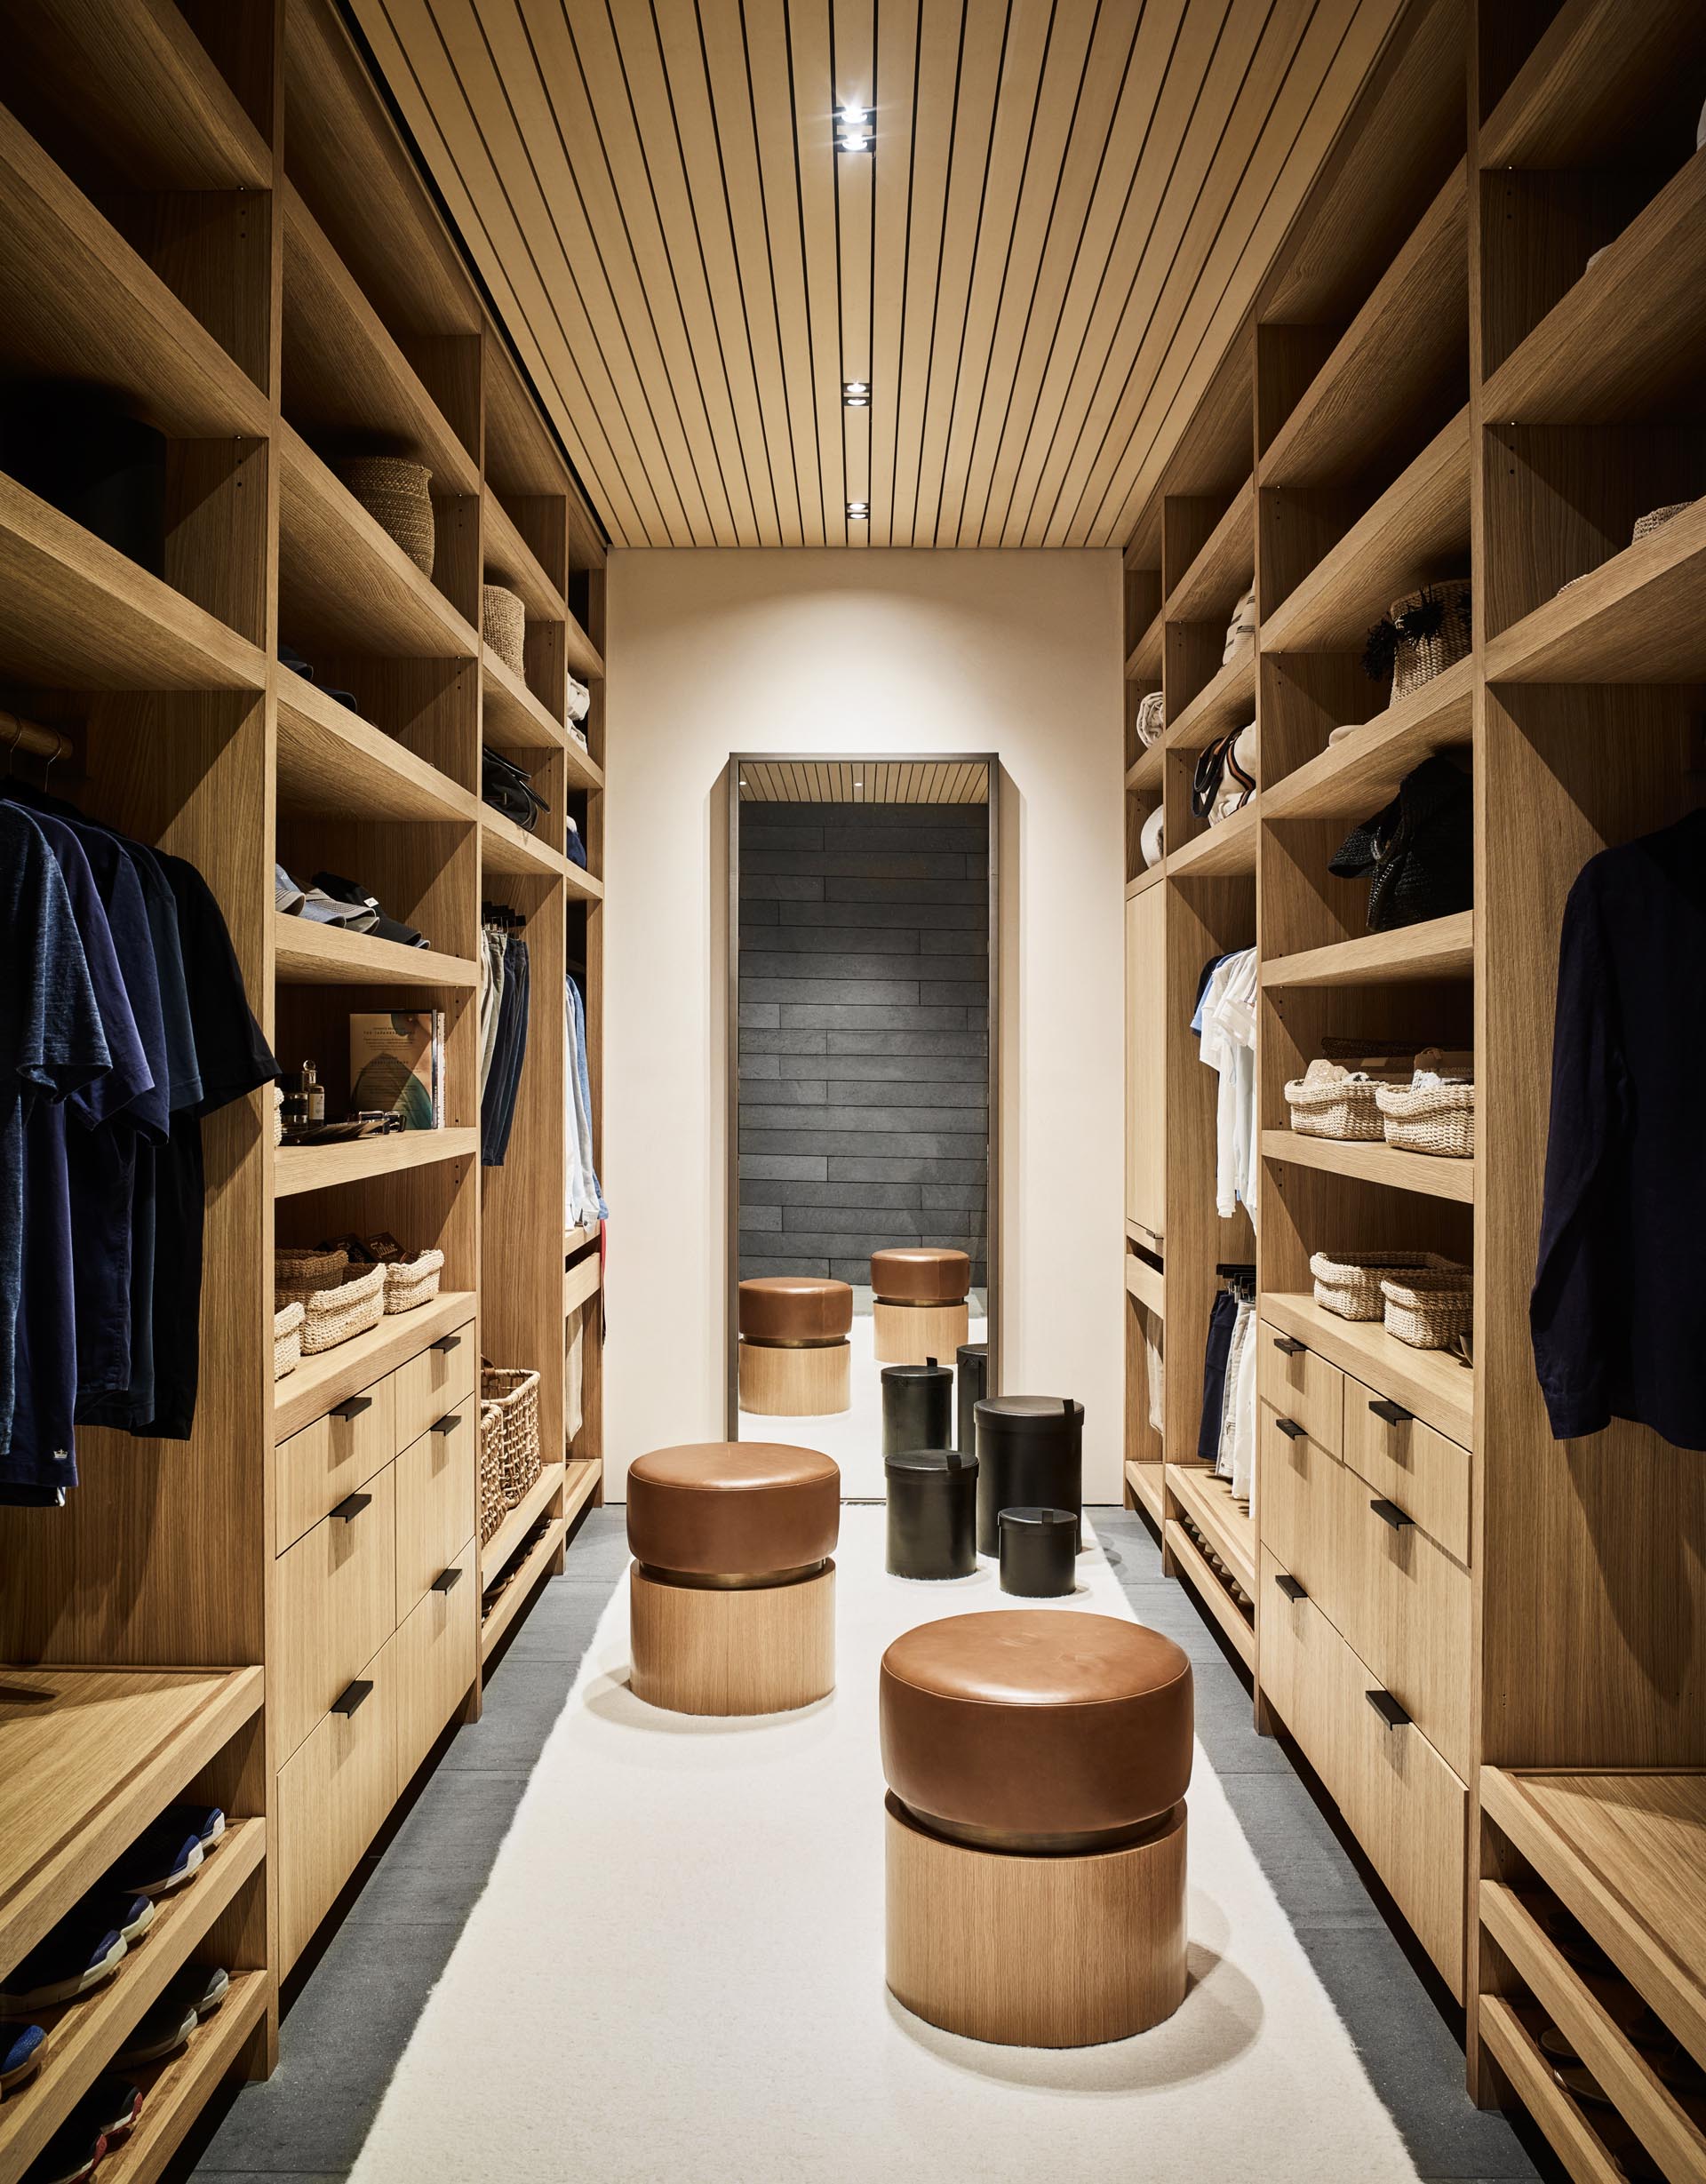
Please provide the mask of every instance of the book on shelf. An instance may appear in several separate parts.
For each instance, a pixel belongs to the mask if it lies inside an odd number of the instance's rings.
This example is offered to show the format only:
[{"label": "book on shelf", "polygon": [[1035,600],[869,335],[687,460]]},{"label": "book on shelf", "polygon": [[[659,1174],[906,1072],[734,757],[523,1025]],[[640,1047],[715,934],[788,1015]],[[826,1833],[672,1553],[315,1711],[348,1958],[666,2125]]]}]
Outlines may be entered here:
[{"label": "book on shelf", "polygon": [[352,1112],[400,1113],[406,1129],[438,1128],[443,1125],[443,1011],[352,1013],[349,1019],[350,1104]]}]

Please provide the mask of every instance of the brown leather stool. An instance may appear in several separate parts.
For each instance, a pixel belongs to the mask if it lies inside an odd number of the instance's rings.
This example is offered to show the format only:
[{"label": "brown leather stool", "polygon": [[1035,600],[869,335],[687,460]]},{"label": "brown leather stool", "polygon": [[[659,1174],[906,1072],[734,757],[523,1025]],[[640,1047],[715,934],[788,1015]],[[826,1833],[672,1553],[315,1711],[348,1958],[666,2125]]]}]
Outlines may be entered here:
[{"label": "brown leather stool", "polygon": [[772,1444],[716,1443],[666,1448],[642,1456],[628,1471],[627,1533],[634,1560],[630,1575],[632,1686],[639,1698],[669,1710],[723,1717],[791,1710],[828,1694],[834,1684],[834,1552],[839,1529],[840,1473],[832,1458],[814,1451]]},{"label": "brown leather stool", "polygon": [[854,1298],[850,1286],[839,1280],[777,1276],[742,1280],[738,1286],[738,1399],[741,1410],[759,1415],[817,1416],[845,1412],[850,1407],[850,1336]]},{"label": "brown leather stool", "polygon": [[931,1247],[894,1247],[872,1253],[870,1262],[873,1303],[873,1342],[875,1359],[881,1364],[922,1364],[929,1359],[952,1356],[969,1338],[968,1296],[971,1271],[969,1255],[956,1249]]},{"label": "brown leather stool", "polygon": [[1188,1659],[1172,1640],[1125,1620],[1060,1609],[977,1613],[926,1623],[898,1638],[882,1657],[880,1701],[882,1761],[888,1784],[887,1982],[899,2001],[930,2023],[969,2037],[1017,2045],[1064,2048],[1122,2038],[1163,2021],[1183,2000],[1185,1985],[1185,1803],[1193,1753],[1192,1678]]}]

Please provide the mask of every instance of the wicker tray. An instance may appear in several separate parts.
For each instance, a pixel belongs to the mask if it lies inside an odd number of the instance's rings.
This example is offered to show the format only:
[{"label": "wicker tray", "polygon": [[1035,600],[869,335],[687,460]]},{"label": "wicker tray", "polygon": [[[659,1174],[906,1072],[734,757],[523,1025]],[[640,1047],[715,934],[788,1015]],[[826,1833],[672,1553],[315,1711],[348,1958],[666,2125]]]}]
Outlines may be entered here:
[{"label": "wicker tray", "polygon": [[1375,1099],[1381,1088],[1375,1080],[1352,1072],[1327,1059],[1311,1061],[1303,1078],[1288,1081],[1283,1089],[1290,1112],[1291,1128],[1296,1135],[1346,1142],[1376,1142],[1382,1137],[1382,1121]]},{"label": "wicker tray", "polygon": [[542,1468],[538,1414],[539,1375],[535,1370],[482,1367],[481,1387],[482,1402],[499,1408],[503,1420],[502,1481],[506,1505],[514,1508],[539,1477]]},{"label": "wicker tray", "polygon": [[1310,1261],[1315,1302],[1322,1308],[1349,1320],[1371,1322],[1382,1319],[1385,1308],[1381,1287],[1383,1277],[1434,1273],[1465,1274],[1458,1263],[1429,1252],[1381,1253],[1359,1252],[1316,1253]]},{"label": "wicker tray", "polygon": [[1432,1273],[1402,1273],[1380,1281],[1385,1332],[1413,1348],[1443,1350],[1453,1348],[1458,1336],[1470,1335],[1472,1326],[1473,1289],[1471,1271],[1461,1267]]},{"label": "wicker tray", "polygon": [[399,1314],[422,1306],[438,1294],[444,1259],[443,1252],[429,1248],[412,1261],[387,1263],[385,1266],[384,1311],[387,1314]]},{"label": "wicker tray", "polygon": [[1395,1147],[1439,1157],[1467,1159],[1474,1154],[1474,1084],[1450,1082],[1420,1087],[1380,1087],[1376,1097],[1385,1141]]},{"label": "wicker tray", "polygon": [[503,1484],[504,1413],[498,1403],[483,1401],[480,1407],[478,1468],[478,1523],[480,1545],[483,1548],[500,1529],[508,1508]]},{"label": "wicker tray", "polygon": [[295,1369],[302,1354],[301,1330],[306,1315],[304,1304],[293,1301],[274,1311],[274,1379],[278,1380]]},{"label": "wicker tray", "polygon": [[384,1315],[385,1267],[377,1266],[347,1270],[342,1280],[322,1287],[309,1288],[275,1283],[275,1304],[294,1302],[303,1304],[305,1315],[301,1331],[301,1347],[304,1356],[322,1353],[379,1324]]},{"label": "wicker tray", "polygon": [[313,1247],[276,1247],[274,1253],[274,1282],[275,1293],[308,1294],[339,1286],[351,1263],[348,1251],[340,1246]]}]

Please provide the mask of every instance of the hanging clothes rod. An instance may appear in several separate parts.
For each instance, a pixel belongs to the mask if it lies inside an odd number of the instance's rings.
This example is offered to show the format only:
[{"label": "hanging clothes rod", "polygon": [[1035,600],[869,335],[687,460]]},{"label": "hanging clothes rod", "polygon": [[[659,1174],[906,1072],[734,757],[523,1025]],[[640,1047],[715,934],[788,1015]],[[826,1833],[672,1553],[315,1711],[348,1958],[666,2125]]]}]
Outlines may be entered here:
[{"label": "hanging clothes rod", "polygon": [[55,730],[0,707],[0,744],[9,753],[22,751],[44,757],[55,762],[70,759],[75,748],[70,740]]}]

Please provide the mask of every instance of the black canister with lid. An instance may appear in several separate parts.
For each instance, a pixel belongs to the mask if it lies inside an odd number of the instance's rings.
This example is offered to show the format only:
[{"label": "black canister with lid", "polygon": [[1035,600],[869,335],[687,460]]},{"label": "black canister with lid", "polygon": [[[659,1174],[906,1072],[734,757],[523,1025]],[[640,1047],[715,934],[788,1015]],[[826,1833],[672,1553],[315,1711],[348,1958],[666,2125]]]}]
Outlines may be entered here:
[{"label": "black canister with lid", "polygon": [[999,1515],[1000,1589],[1007,1594],[1036,1598],[1061,1598],[1075,1591],[1075,1565],[1080,1520],[1072,1510],[1022,1507],[1005,1509]]},{"label": "black canister with lid", "polygon": [[886,1366],[881,1371],[882,1448],[885,1457],[897,1452],[950,1447],[953,1441],[953,1373],[930,1358],[924,1363]]},{"label": "black canister with lid", "polygon": [[917,1580],[945,1581],[974,1575],[977,1566],[977,1458],[946,1448],[901,1451],[885,1456],[887,1502],[887,1567],[889,1574]]},{"label": "black canister with lid", "polygon": [[957,1350],[957,1431],[954,1445],[967,1454],[976,1454],[975,1406],[988,1394],[988,1346],[986,1343],[960,1344]]},{"label": "black canister with lid", "polygon": [[1083,1406],[1072,1399],[1000,1395],[978,1400],[975,1409],[979,1468],[977,1502],[978,1552],[993,1557],[1000,1551],[998,1520],[1001,1510],[1018,1507],[1066,1509],[1081,1520],[1081,1492]]}]

